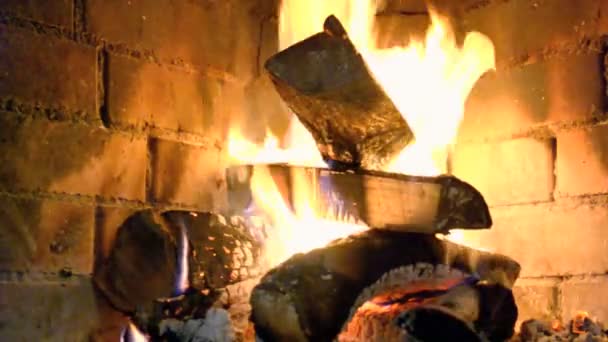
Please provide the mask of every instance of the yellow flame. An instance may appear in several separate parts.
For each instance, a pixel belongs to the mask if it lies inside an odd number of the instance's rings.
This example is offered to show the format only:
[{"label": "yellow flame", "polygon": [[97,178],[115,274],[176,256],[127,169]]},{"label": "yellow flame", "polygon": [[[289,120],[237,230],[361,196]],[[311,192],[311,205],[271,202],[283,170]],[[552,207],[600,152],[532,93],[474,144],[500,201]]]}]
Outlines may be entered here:
[{"label": "yellow flame", "polygon": [[124,329],[121,335],[120,341],[123,342],[146,342],[148,341],[148,337],[136,327],[133,323],[129,322],[128,326]]},{"label": "yellow flame", "polygon": [[273,223],[266,242],[265,257],[271,266],[275,265],[285,260],[294,254],[305,252],[323,246],[336,239],[367,229],[366,225],[360,224],[353,220],[338,220],[334,218],[325,218],[314,209],[315,197],[311,189],[314,187],[304,181],[309,178],[303,174],[299,174],[303,169],[292,169],[292,179],[294,183],[292,187],[293,193],[298,195],[294,198],[293,211],[284,200],[268,168],[262,165],[255,166],[251,181],[251,188],[256,205],[265,212]]},{"label": "yellow flame", "polygon": [[[412,37],[408,46],[380,49],[373,38],[373,28],[376,9],[374,0],[282,0],[279,21],[279,45],[281,50],[320,31],[327,16],[334,15],[342,22],[351,40],[366,61],[371,72],[413,130],[416,141],[395,157],[385,171],[430,176],[446,173],[449,150],[455,139],[464,114],[465,101],[473,86],[482,74],[494,67],[494,48],[490,39],[478,32],[468,33],[460,47],[448,21],[431,11],[431,24],[423,41]],[[252,182],[254,201],[275,223],[274,235],[269,238],[269,252],[274,262],[280,262],[290,255],[322,246],[335,238],[365,229],[363,225],[346,220],[330,220],[322,213],[315,212],[314,188],[303,175],[293,174],[292,196],[295,195],[291,206],[286,203],[268,171],[256,166]],[[280,140],[268,132],[264,146],[247,142],[237,130],[230,132],[229,153],[237,162],[254,164],[265,163],[282,163],[321,167],[325,166],[313,138],[296,117],[292,116],[287,136]],[[459,241],[465,235],[457,233],[446,238]]]},{"label": "yellow flame", "polygon": [[416,140],[414,144],[405,148],[387,169],[391,171],[421,175],[437,175],[446,172],[448,154],[450,145],[454,142],[463,117],[466,98],[481,75],[494,67],[494,48],[488,37],[476,32],[467,33],[461,48],[457,45],[454,33],[450,30],[446,20],[431,12],[431,27],[427,32],[425,43],[414,41],[407,48],[394,48],[386,50],[374,50],[368,53],[366,59],[372,72],[413,130]]}]

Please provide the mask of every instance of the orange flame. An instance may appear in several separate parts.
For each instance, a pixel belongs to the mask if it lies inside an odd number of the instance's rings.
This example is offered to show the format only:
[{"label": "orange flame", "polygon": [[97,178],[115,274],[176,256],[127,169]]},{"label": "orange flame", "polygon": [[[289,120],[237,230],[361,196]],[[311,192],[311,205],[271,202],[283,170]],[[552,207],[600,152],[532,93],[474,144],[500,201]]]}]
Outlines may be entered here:
[{"label": "orange flame", "polygon": [[586,332],[585,325],[586,327],[586,322],[589,318],[589,313],[585,311],[578,311],[575,315],[572,321],[572,325],[571,329],[573,333],[577,334],[581,334]]},{"label": "orange flame", "polygon": [[[376,6],[375,1],[365,0],[282,0],[279,21],[279,45],[281,50],[318,32],[322,27],[326,17],[333,14],[342,22],[351,40],[366,61],[371,72],[393,102],[413,130],[416,141],[396,156],[385,171],[432,176],[446,172],[449,149],[454,140],[463,117],[465,100],[478,78],[487,71],[494,68],[494,48],[490,40],[480,33],[472,32],[466,35],[462,46],[458,46],[453,32],[445,19],[431,11],[431,24],[424,41],[411,39],[408,46],[380,50],[372,37]],[[277,226],[270,253],[274,261],[282,261],[287,256],[322,246],[334,238],[364,229],[365,225],[348,223],[340,227],[336,221],[329,221],[314,211],[314,200],[308,184],[298,184],[299,175],[294,175],[294,211],[285,203],[269,173],[257,167],[252,184],[255,201],[272,219]],[[279,147],[279,139],[268,133],[264,147],[252,144],[243,139],[238,131],[231,131],[229,151],[235,161],[254,164],[280,162],[296,165],[325,166],[313,138],[296,117],[292,116],[287,136],[282,140],[283,148]]]}]

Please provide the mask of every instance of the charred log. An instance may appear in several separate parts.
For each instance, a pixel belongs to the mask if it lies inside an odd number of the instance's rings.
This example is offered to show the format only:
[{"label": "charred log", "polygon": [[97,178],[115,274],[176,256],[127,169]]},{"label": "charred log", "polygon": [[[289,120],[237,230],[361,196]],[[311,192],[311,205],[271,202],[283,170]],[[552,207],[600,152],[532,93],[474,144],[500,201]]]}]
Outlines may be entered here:
[{"label": "charred log", "polygon": [[474,285],[462,285],[449,290],[444,294],[412,309],[406,311],[397,318],[397,324],[410,336],[422,341],[443,341],[447,340],[479,342],[484,341],[502,342],[513,336],[518,313],[514,297],[511,290],[496,284],[478,283]]},{"label": "charred log", "polygon": [[297,167],[283,165],[255,166],[248,165],[229,168],[227,174],[230,205],[237,211],[242,211],[251,204],[252,198],[250,182],[255,172],[269,172],[286,202],[291,203],[294,196],[292,176],[297,172],[299,177],[305,177],[307,183],[311,185],[317,202],[316,213],[326,213],[334,217],[349,216],[359,219],[372,227],[392,230],[430,233],[447,231],[453,228],[475,229],[491,227],[492,222],[488,207],[483,197],[475,188],[453,176],[427,177],[402,175],[376,171],[339,172],[326,169]]},{"label": "charred log", "polygon": [[462,271],[443,265],[433,265],[422,263],[406,266],[389,272],[373,285],[369,287],[359,296],[362,300],[369,297],[361,306],[357,307],[351,318],[338,337],[339,342],[372,342],[395,341],[408,341],[406,332],[397,326],[396,319],[401,313],[417,306],[431,299],[444,294],[451,288],[463,282],[468,277]]},{"label": "charred log", "polygon": [[152,310],[153,304],[158,298],[168,298],[174,294],[178,264],[177,242],[180,234],[179,226],[184,225],[190,247],[188,257],[188,275],[189,285],[196,290],[208,290],[219,289],[254,277],[259,276],[258,260],[260,253],[258,242],[249,233],[244,221],[237,218],[228,220],[217,214],[172,211],[160,214],[149,211],[142,211],[131,216],[120,227],[108,258],[101,265],[94,276],[95,282],[100,290],[117,309],[130,314],[138,309]]},{"label": "charred log", "polygon": [[337,18],[329,16],[324,23],[324,31],[294,45],[270,58],[265,66],[279,94],[313,136],[322,155],[329,165],[342,168],[355,169],[360,166],[365,169],[379,169],[389,161],[409,143],[413,140],[413,133],[395,106],[374,79],[361,56],[356,50]]},{"label": "charred log", "polygon": [[109,256],[94,274],[94,281],[97,286],[113,306],[123,312],[133,312],[139,306],[148,305],[157,298],[170,296],[173,290],[177,256],[174,239],[170,232],[164,227],[162,217],[158,214],[151,211],[142,211],[130,216],[119,228]]},{"label": "charred log", "polygon": [[403,266],[424,263],[432,265],[443,265],[460,270],[467,274],[475,274],[483,279],[501,284],[506,287],[511,287],[519,273],[520,267],[514,260],[504,256],[479,251],[445,241],[426,234],[406,233],[375,229],[344,239],[338,240],[324,248],[318,249],[305,254],[296,255],[266,274],[251,295],[252,319],[257,333],[264,341],[332,341],[353,313],[350,308],[356,308],[377,294],[371,288],[385,276],[390,276],[390,272]]}]

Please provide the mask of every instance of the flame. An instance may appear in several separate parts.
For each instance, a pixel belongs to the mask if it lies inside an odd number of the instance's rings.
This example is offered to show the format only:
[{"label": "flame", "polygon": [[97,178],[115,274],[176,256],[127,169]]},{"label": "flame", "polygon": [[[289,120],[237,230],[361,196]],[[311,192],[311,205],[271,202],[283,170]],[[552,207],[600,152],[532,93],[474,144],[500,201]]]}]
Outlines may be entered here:
[{"label": "flame", "polygon": [[413,41],[408,47],[383,50],[374,50],[366,54],[366,60],[372,72],[412,129],[416,138],[415,142],[403,150],[388,167],[388,171],[420,175],[432,176],[447,173],[447,161],[450,148],[456,138],[460,124],[463,118],[465,102],[476,81],[487,71],[494,68],[494,49],[490,39],[478,32],[467,33],[461,48],[457,45],[455,36],[447,21],[431,11],[430,16],[432,25],[427,32],[425,42]]},{"label": "flame", "polygon": [[556,319],[553,319],[551,323],[551,329],[558,332],[563,330],[564,328],[560,320]]},{"label": "flame", "polygon": [[147,336],[136,327],[133,323],[129,322],[128,327],[124,328],[121,334],[120,341],[123,342],[146,342],[149,340]]},{"label": "flame", "polygon": [[179,237],[177,243],[177,268],[175,278],[174,291],[174,295],[178,296],[184,293],[188,289],[189,285],[188,275],[189,271],[188,257],[189,245],[186,226],[182,219],[180,219],[179,223]]},{"label": "flame", "polygon": [[581,334],[586,332],[588,324],[587,322],[590,318],[589,319],[590,316],[588,312],[584,311],[577,311],[573,319],[572,320],[571,329],[573,333],[577,334]]},{"label": "flame", "polygon": [[306,252],[325,245],[335,239],[365,230],[367,227],[353,219],[333,217],[324,218],[324,215],[315,209],[315,197],[311,190],[312,186],[306,183],[307,178],[303,173],[304,169],[292,169],[293,191],[296,195],[293,201],[293,209],[285,202],[268,168],[264,166],[255,166],[251,181],[251,188],[256,205],[264,212],[268,214],[272,223],[272,229],[267,232],[268,236],[265,251],[265,257],[271,266],[280,263],[294,254]]},{"label": "flame", "polygon": [[[351,40],[366,62],[372,74],[412,128],[416,141],[396,156],[385,171],[432,176],[447,172],[448,156],[464,114],[465,101],[474,84],[484,72],[494,68],[494,48],[490,39],[478,32],[469,32],[460,47],[447,19],[430,10],[431,24],[424,40],[411,39],[408,46],[382,49],[377,46],[373,28],[376,10],[376,0],[282,0],[279,21],[279,46],[281,50],[320,31],[327,16],[334,14],[342,22]],[[269,240],[272,260],[279,261],[290,255],[324,245],[334,238],[367,228],[363,224],[328,219],[314,210],[314,195],[310,190],[313,186],[301,183],[306,179],[300,175],[293,175],[293,209],[285,202],[268,171],[257,166],[251,183],[256,205],[269,215],[277,228]],[[293,115],[286,136],[282,141],[268,131],[263,146],[249,142],[234,128],[230,133],[229,152],[235,162],[252,164],[281,162],[286,164],[325,167],[313,137]]]}]

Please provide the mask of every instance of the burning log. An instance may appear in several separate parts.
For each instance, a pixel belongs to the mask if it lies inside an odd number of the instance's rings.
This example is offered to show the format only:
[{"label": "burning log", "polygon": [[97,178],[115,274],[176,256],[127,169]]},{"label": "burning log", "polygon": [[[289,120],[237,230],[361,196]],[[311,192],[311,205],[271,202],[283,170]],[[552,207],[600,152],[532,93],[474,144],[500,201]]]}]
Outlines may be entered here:
[{"label": "burning log", "polygon": [[431,274],[439,269],[452,268],[457,269],[468,275],[474,274],[481,279],[510,288],[518,276],[520,268],[518,263],[505,256],[483,252],[448,242],[427,234],[407,233],[373,229],[360,234],[336,241],[324,248],[314,250],[306,254],[296,255],[266,274],[253,292],[251,298],[253,323],[260,338],[267,341],[328,341],[333,340],[362,304],[379,294],[384,293],[390,288],[397,289],[404,288],[403,278],[395,278],[395,274],[411,272],[412,266],[421,263],[431,265],[426,271],[412,276],[414,280],[421,278],[432,278]]},{"label": "burning log", "polygon": [[[141,211],[129,217],[118,230],[117,236],[110,254],[94,275],[95,282],[114,307],[124,312],[130,313],[138,309],[152,310],[152,303],[159,298],[165,298],[175,295],[181,270],[187,270],[186,278],[190,287],[198,290],[219,289],[238,282],[259,276],[261,271],[258,267],[258,260],[260,253],[258,242],[249,233],[243,219],[234,217],[227,221],[223,216],[215,214],[171,211],[160,214],[149,211]],[[185,230],[190,248],[187,257],[188,267],[181,265],[178,256],[178,243],[182,226]]]},{"label": "burning log", "polygon": [[456,287],[418,307],[406,311],[397,318],[397,324],[410,336],[422,341],[445,341],[449,340],[479,342],[486,341],[501,342],[513,337],[518,312],[514,297],[511,290],[496,284],[481,283],[471,285],[463,285]]},{"label": "burning log", "polygon": [[278,92],[282,98],[313,136],[324,159],[332,167],[355,169],[359,167],[366,169],[380,169],[413,140],[413,133],[395,106],[372,76],[360,54],[356,50],[340,22],[333,16],[329,16],[324,23],[324,31],[294,45],[270,58],[265,65]]},{"label": "burning log", "polygon": [[295,173],[310,186],[312,195],[317,201],[313,204],[317,213],[323,213],[327,218],[334,219],[344,216],[354,217],[375,228],[403,231],[432,233],[437,232],[446,232],[454,228],[466,228],[470,229],[489,228],[492,222],[488,207],[483,197],[475,188],[453,176],[427,177],[411,176],[374,171],[358,170],[354,172],[343,172],[317,168],[296,167],[283,165],[257,166],[235,166],[227,170],[228,187],[230,206],[237,212],[241,212],[252,203],[251,180],[258,168],[267,168],[286,203],[293,203],[295,193],[293,177]]}]

